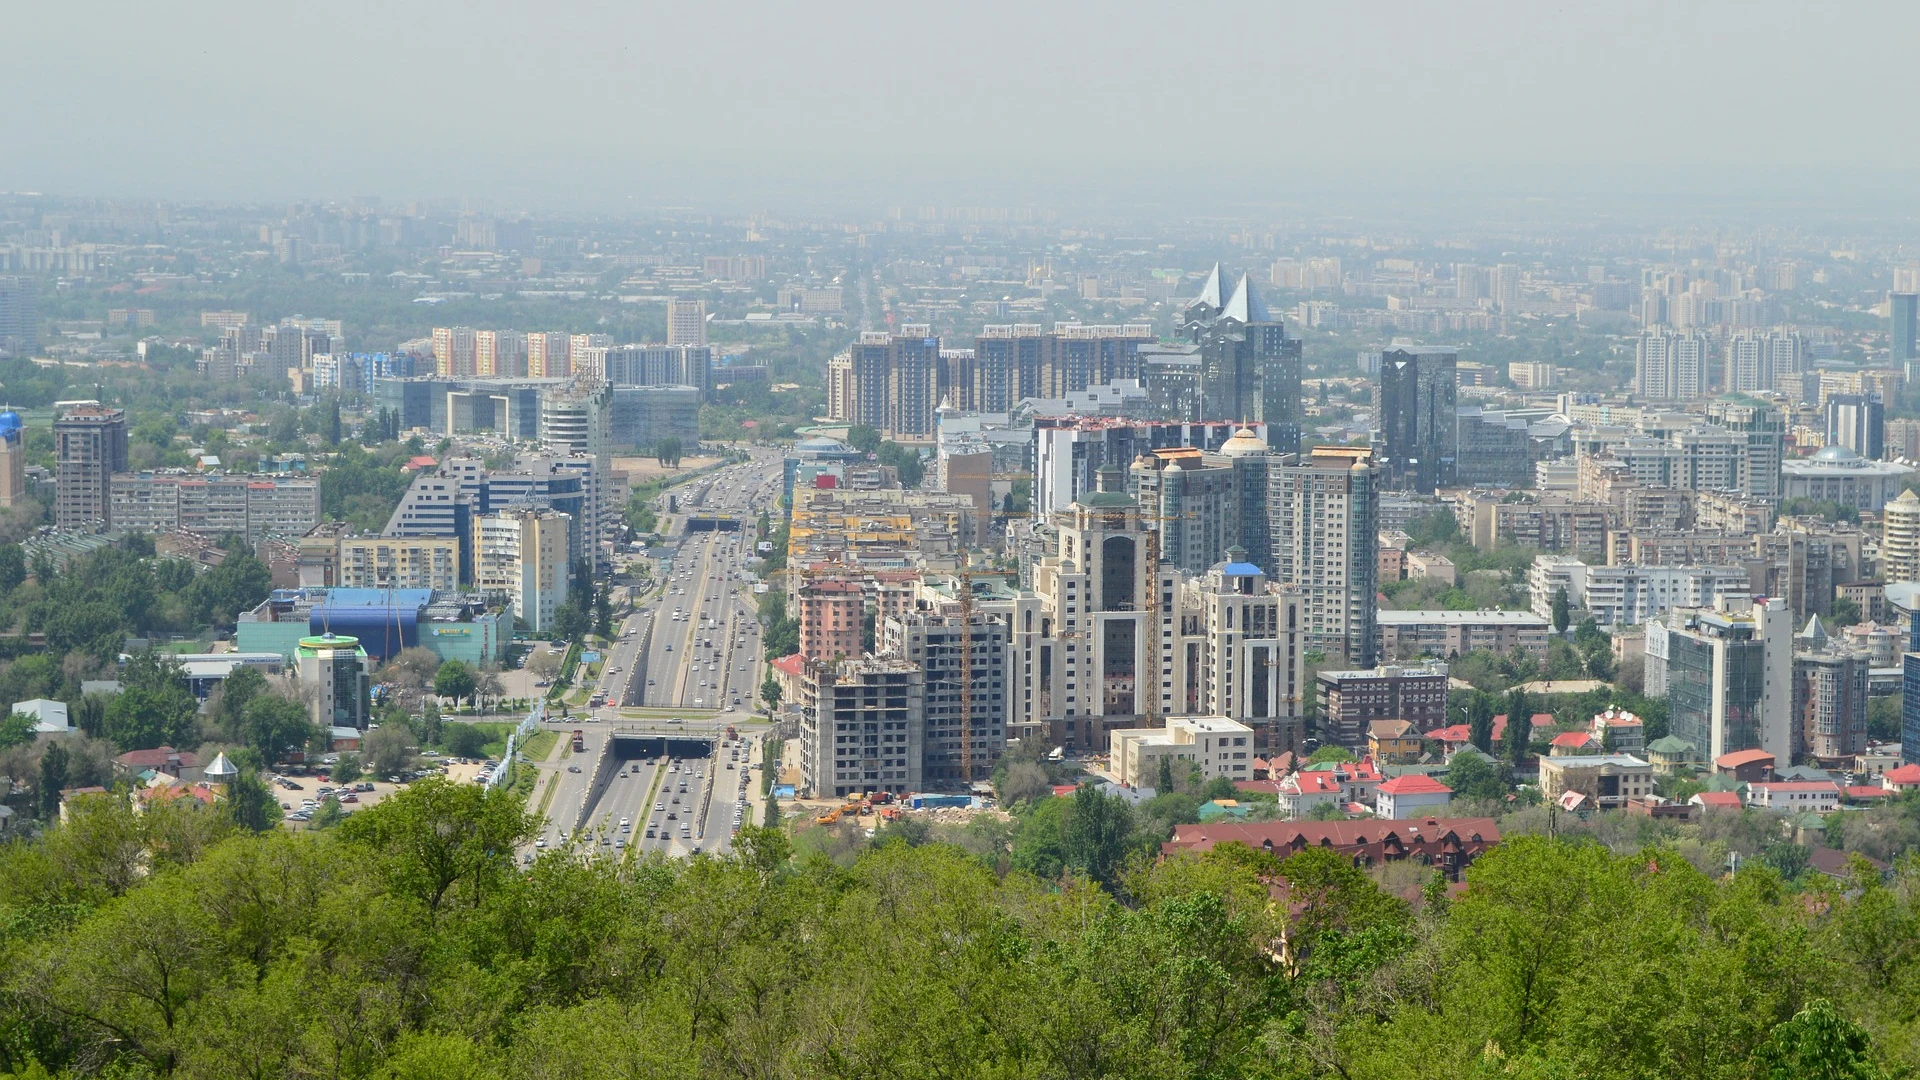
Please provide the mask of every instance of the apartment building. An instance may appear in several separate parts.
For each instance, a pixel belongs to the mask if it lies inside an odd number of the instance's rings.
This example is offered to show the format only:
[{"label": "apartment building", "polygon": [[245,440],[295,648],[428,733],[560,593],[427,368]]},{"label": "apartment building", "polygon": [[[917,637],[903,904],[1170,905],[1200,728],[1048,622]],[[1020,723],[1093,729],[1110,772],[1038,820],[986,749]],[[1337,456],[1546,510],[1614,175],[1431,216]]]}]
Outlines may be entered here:
[{"label": "apartment building", "polygon": [[1253,780],[1252,759],[1258,755],[1250,727],[1225,716],[1169,716],[1164,727],[1116,729],[1109,733],[1110,766],[1121,784],[1137,788],[1157,788],[1161,761],[1170,761],[1175,778],[1184,779],[1197,767],[1204,781],[1223,777],[1232,780]]},{"label": "apartment building", "polygon": [[115,529],[153,533],[183,530],[206,536],[239,535],[254,543],[267,536],[302,537],[321,523],[321,483],[316,479],[240,474],[201,474],[178,469],[114,474],[109,485],[110,518]]},{"label": "apartment building", "polygon": [[567,601],[571,578],[569,552],[570,517],[563,513],[533,508],[517,508],[475,516],[472,521],[471,544],[475,587],[492,601],[501,604],[533,633],[545,633],[553,628],[556,610]]},{"label": "apartment building", "polygon": [[1308,646],[1342,657],[1349,666],[1371,667],[1376,657],[1377,552],[1380,470],[1369,449],[1321,446],[1308,455],[1270,467],[1268,508],[1273,550],[1273,579],[1300,591]]},{"label": "apartment building", "polygon": [[110,494],[112,475],[127,471],[128,431],[125,411],[87,401],[58,403],[59,416],[54,422],[56,495],[55,500],[55,524],[60,529],[97,532],[113,529]]},{"label": "apartment building", "polygon": [[801,680],[801,789],[813,798],[841,797],[880,790],[903,794],[923,788],[924,674],[918,666],[901,658],[869,657],[838,661],[806,661]]},{"label": "apartment building", "polygon": [[1421,733],[1447,725],[1448,668],[1443,662],[1414,667],[1384,666],[1374,669],[1326,670],[1318,673],[1315,687],[1320,739],[1325,743],[1357,750],[1365,749],[1370,724],[1377,720],[1407,720]]},{"label": "apartment building", "polygon": [[461,584],[462,542],[458,537],[422,536],[381,536],[377,537],[342,537],[339,542],[338,571],[339,585],[360,588],[404,588],[453,593]]}]

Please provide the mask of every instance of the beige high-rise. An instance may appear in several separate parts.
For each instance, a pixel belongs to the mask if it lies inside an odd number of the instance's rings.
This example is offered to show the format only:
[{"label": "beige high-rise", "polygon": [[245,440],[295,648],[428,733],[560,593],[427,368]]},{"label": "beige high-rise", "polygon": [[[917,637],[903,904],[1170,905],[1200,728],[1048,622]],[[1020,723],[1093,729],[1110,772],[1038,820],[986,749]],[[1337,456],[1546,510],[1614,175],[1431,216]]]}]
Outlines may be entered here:
[{"label": "beige high-rise", "polygon": [[1920,497],[1908,489],[1884,506],[1883,513],[1884,528],[1882,550],[1885,579],[1889,582],[1920,582]]},{"label": "beige high-rise", "polygon": [[703,300],[675,297],[667,300],[667,342],[668,346],[683,345],[708,345],[706,321],[706,306]]}]

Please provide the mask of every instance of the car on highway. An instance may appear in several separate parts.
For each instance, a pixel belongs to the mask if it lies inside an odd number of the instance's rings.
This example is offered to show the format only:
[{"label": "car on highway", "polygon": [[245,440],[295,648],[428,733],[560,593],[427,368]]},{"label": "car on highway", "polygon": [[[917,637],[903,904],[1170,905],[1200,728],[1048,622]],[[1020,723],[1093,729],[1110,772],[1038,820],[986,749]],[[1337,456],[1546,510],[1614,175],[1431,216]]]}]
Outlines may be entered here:
[{"label": "car on highway", "polygon": [[655,812],[661,811],[666,809],[666,805],[664,801],[656,801],[654,808]]}]

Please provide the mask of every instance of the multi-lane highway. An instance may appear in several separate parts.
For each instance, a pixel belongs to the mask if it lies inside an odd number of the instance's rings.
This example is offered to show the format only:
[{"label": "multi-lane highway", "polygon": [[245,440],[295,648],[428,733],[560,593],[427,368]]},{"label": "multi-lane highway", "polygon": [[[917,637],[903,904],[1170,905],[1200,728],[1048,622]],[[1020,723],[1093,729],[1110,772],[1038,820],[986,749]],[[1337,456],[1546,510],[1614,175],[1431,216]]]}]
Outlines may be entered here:
[{"label": "multi-lane highway", "polygon": [[[727,849],[737,820],[751,824],[758,818],[759,781],[751,766],[760,758],[758,731],[746,731],[730,745],[723,740],[725,726],[750,722],[763,672],[760,635],[746,569],[755,556],[753,523],[759,511],[775,506],[781,480],[780,458],[761,455],[676,488],[661,590],[637,597],[637,609],[621,623],[596,687],[609,704],[591,711],[593,722],[560,720],[557,727],[583,726],[585,751],[569,757],[554,789],[543,838],[551,846],[579,820],[604,743],[623,760],[587,808],[580,842],[603,854],[619,854],[630,848],[679,854]],[[738,531],[687,530],[692,517],[739,521]],[[651,742],[615,736],[615,731],[644,731],[664,737]]]}]

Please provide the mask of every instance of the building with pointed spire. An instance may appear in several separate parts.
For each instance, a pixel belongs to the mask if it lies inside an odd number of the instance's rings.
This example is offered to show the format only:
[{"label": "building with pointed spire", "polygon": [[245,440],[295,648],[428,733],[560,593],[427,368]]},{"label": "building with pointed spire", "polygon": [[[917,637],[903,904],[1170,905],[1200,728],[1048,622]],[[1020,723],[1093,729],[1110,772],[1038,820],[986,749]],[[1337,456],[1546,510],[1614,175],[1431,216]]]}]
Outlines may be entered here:
[{"label": "building with pointed spire", "polygon": [[1184,336],[1200,350],[1200,371],[1195,420],[1233,420],[1265,423],[1269,445],[1278,453],[1296,453],[1300,443],[1302,427],[1301,382],[1301,341],[1287,337],[1283,324],[1268,309],[1256,291],[1249,275],[1242,274],[1231,293],[1224,296],[1221,269],[1216,263],[1197,297],[1188,302],[1182,314]]},{"label": "building with pointed spire", "polygon": [[1806,626],[1793,640],[1792,698],[1795,760],[1833,767],[1851,767],[1852,758],[1866,749],[1868,688],[1871,659],[1867,654],[1836,645],[1828,636],[1818,616],[1809,616]]}]

